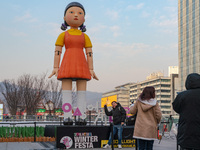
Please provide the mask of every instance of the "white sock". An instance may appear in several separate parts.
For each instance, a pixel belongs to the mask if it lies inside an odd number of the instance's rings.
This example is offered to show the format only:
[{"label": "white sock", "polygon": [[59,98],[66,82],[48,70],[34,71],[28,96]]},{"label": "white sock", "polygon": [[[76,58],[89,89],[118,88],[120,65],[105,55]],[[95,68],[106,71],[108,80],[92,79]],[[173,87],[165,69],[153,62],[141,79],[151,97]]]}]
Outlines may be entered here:
[{"label": "white sock", "polygon": [[82,115],[81,117],[80,115],[80,118],[85,119],[86,117],[86,91],[77,91],[77,106],[79,109]]},{"label": "white sock", "polygon": [[[72,109],[72,91],[70,90],[63,90],[62,93],[63,98],[62,96],[63,100],[62,101],[62,105],[66,104],[64,103],[69,103],[71,106]],[[69,118],[67,117],[71,118],[72,116],[72,110],[68,111],[70,112],[64,112],[64,119]],[[67,110],[69,110],[69,107],[67,106],[64,108]]]}]

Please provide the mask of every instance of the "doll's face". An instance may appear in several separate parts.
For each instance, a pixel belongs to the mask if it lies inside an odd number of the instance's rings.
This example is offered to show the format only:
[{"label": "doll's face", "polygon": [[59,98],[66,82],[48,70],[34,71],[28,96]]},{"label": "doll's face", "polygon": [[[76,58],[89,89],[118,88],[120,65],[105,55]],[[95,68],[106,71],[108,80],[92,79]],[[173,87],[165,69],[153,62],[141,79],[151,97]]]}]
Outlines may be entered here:
[{"label": "doll's face", "polygon": [[77,28],[85,22],[85,20],[84,11],[79,7],[77,7],[73,6],[75,7],[70,7],[66,12],[65,17],[64,15],[64,20],[66,21],[69,26]]}]

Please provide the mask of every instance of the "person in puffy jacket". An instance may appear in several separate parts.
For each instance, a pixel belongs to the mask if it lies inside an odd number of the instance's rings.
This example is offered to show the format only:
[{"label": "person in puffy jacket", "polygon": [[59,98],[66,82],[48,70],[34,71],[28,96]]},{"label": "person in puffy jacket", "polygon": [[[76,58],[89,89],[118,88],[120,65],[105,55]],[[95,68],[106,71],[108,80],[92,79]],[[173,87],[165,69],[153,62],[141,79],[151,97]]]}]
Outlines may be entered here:
[{"label": "person in puffy jacket", "polygon": [[[122,136],[123,128],[126,117],[126,113],[125,109],[121,106],[121,104],[115,101],[114,101],[110,104],[112,104],[112,108],[114,108],[110,111],[108,111],[107,106],[108,105],[104,105],[104,109],[107,116],[112,116],[113,118],[113,134],[114,136],[117,132],[118,130],[118,148],[122,148],[121,144]],[[102,148],[109,148],[111,144],[111,132],[110,135],[108,143]]]},{"label": "person in puffy jacket", "polygon": [[178,145],[180,145],[182,149],[189,149],[193,150],[200,149],[200,75],[196,73],[192,73],[188,75],[185,83],[186,91],[184,91],[178,94],[175,99],[173,103],[172,103],[174,111],[177,112],[180,116],[179,115],[178,132],[177,139]]},{"label": "person in puffy jacket", "polygon": [[153,144],[155,139],[157,139],[157,132],[158,124],[160,123],[162,115],[160,107],[156,100],[154,99],[155,97],[155,88],[152,86],[147,86],[149,87],[145,87],[140,95],[138,101],[137,99],[134,105],[135,106],[130,107],[130,113],[133,114],[137,114],[134,131],[133,137],[139,140],[138,141],[139,150],[153,150]]}]

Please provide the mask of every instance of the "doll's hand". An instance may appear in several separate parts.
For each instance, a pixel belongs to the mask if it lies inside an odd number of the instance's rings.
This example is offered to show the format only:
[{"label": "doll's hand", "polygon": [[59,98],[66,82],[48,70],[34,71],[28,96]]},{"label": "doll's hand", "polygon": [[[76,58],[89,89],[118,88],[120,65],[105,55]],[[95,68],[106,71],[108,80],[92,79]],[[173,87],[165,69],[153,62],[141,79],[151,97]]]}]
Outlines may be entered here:
[{"label": "doll's hand", "polygon": [[57,78],[59,68],[54,68],[51,74],[48,78],[51,78],[54,74]]},{"label": "doll's hand", "polygon": [[94,71],[92,70],[90,70],[90,73],[93,79],[99,80]]}]

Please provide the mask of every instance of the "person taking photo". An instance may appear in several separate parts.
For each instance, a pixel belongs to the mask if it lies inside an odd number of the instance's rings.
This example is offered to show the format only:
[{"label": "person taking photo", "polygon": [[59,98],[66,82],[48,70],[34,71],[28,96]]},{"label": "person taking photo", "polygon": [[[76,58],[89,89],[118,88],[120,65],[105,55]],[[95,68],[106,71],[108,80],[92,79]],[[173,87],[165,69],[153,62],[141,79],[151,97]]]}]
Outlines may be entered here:
[{"label": "person taking photo", "polygon": [[[109,111],[108,112],[107,105],[104,105],[104,109],[107,116],[112,116],[113,118],[113,137],[118,131],[118,148],[122,148],[121,143],[122,139],[122,135],[124,123],[126,118],[126,113],[125,109],[121,106],[121,104],[115,101],[114,101],[110,104],[112,104],[112,109],[113,110]],[[109,139],[108,143],[102,148],[110,148],[111,143],[112,139],[112,134],[110,133]]]}]

